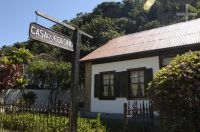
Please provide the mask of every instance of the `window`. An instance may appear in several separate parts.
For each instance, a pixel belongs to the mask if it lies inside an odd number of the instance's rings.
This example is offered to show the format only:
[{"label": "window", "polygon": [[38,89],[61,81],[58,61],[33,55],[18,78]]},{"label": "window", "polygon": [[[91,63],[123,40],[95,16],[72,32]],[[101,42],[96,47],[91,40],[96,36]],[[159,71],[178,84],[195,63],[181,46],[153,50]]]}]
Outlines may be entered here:
[{"label": "window", "polygon": [[146,69],[145,67],[141,67],[143,68],[131,69],[125,71],[115,72],[103,72],[99,74],[96,74],[94,78],[94,97],[97,98],[104,100],[112,100],[116,98],[116,97],[127,98],[145,98],[145,92],[149,82],[153,77],[153,72],[152,68]]},{"label": "window", "polygon": [[103,72],[99,74],[96,74],[95,77],[95,82],[94,97],[96,97],[102,99],[114,99],[115,97],[116,92],[115,89],[115,72],[111,72],[113,71],[109,72]]},{"label": "window", "polygon": [[175,56],[163,56],[161,57],[160,58],[160,68],[167,66],[172,60],[174,57]]},{"label": "window", "polygon": [[144,74],[144,70],[132,70],[134,71],[130,71],[129,74],[129,79],[130,83],[128,84],[130,84],[129,91],[129,96],[133,98],[137,97],[141,98],[139,97],[145,97],[145,85]]},{"label": "window", "polygon": [[102,83],[101,96],[104,97],[113,97],[114,95],[114,74],[112,73],[104,73],[106,74],[102,74]]}]

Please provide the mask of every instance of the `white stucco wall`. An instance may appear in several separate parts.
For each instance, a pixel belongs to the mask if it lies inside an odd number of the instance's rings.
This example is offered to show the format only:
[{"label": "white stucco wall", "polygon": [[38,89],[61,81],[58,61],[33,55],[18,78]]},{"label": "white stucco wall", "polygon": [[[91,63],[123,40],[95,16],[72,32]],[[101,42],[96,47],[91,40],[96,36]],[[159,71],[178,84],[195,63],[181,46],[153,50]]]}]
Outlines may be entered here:
[{"label": "white stucco wall", "polygon": [[[94,98],[94,76],[95,74],[99,74],[101,72],[110,71],[114,71],[118,72],[122,71],[126,71],[127,69],[144,67],[149,68],[153,68],[153,73],[155,73],[159,68],[159,57],[158,56],[154,57],[144,58],[131,60],[116,62],[108,63],[92,65],[92,72],[91,97],[91,112],[96,112],[115,113],[123,113],[123,103],[126,103],[128,99],[124,98],[117,98],[114,100],[99,100],[98,98]],[[146,101],[148,101],[147,99]]]},{"label": "white stucco wall", "polygon": [[[26,93],[30,91],[34,92],[37,96],[35,104],[40,105],[45,105],[47,106],[49,102],[49,100],[50,90],[46,89],[41,90],[39,89],[25,89],[24,93],[25,92]],[[5,99],[6,103],[10,103],[15,102],[21,99],[22,95],[21,91],[17,89],[9,89],[5,91],[5,94],[0,96],[1,99],[3,97]],[[64,90],[60,92],[59,93],[57,97],[57,101],[60,100],[63,102],[68,102],[70,97],[70,91],[68,90]]]}]

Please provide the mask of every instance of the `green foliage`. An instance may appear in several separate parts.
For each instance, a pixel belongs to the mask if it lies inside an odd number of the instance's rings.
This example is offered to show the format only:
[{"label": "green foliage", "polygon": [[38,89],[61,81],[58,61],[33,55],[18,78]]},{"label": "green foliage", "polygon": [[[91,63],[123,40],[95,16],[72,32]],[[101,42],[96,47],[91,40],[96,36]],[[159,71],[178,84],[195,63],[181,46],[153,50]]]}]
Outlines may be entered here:
[{"label": "green foliage", "polygon": [[43,85],[40,87],[46,86],[46,88],[59,90],[60,89],[69,88],[70,84],[71,76],[71,64],[65,62],[52,60],[52,61],[41,59],[34,59],[30,64],[27,70],[32,82],[29,82],[33,84],[37,84],[41,83]]},{"label": "green foliage", "polygon": [[25,64],[29,62],[33,57],[33,56],[30,52],[30,51],[24,48],[21,48],[17,49],[13,48],[11,49],[12,51],[7,52],[8,55],[3,56],[1,60],[1,63],[6,64],[23,64],[21,63]]},{"label": "green foliage", "polygon": [[28,80],[26,80],[23,76],[23,72],[24,64],[26,64],[31,60],[33,56],[30,52],[30,51],[24,48],[20,48],[18,49],[14,48],[10,48],[15,51],[11,51],[9,52],[5,55],[3,55],[0,61],[1,72],[0,77],[0,89],[17,88],[25,88],[25,84],[26,84]]},{"label": "green foliage", "polygon": [[100,16],[112,18],[122,17],[122,11],[121,9],[123,8],[123,4],[119,2],[104,2],[98,5],[97,6],[93,11],[93,14],[98,15],[102,15]]},{"label": "green foliage", "polygon": [[[6,56],[7,55],[12,55],[13,53],[13,51],[17,50],[17,48],[13,46],[8,46],[4,45],[4,47],[3,45],[1,50],[2,54]],[[20,44],[21,44],[21,43],[20,42]]]},{"label": "green foliage", "polygon": [[137,31],[137,22],[135,20],[131,20],[127,18],[123,17],[118,19],[117,19],[115,23],[119,29],[120,29],[126,33],[124,34],[132,33]]},{"label": "green foliage", "polygon": [[[5,114],[1,113],[0,116],[2,125],[4,129],[8,129],[12,128],[12,130],[29,131],[35,131],[50,132],[52,131],[61,132],[65,131],[69,129],[69,119],[65,116],[48,115],[43,114],[31,113],[24,113],[12,114],[14,113],[9,114]],[[99,118],[95,119],[87,119],[78,117],[78,132],[106,132],[106,128],[101,122]]]},{"label": "green foliage", "polygon": [[[199,105],[200,101],[200,50],[195,52],[189,52],[183,55],[178,56],[167,66],[158,71],[155,75],[155,77],[148,87],[148,91],[149,95],[155,104],[157,109],[160,111],[161,117],[166,117],[163,120],[165,128],[167,128],[167,131],[183,131],[181,132],[187,131],[194,132],[200,129],[200,124],[198,123],[200,120],[200,109]],[[173,119],[177,122],[172,122]]]},{"label": "green foliage", "polygon": [[29,91],[27,93],[23,93],[22,98],[22,102],[19,102],[23,104],[24,104],[28,106],[34,104],[37,98],[37,94],[33,93],[35,92]]},{"label": "green foliage", "polygon": [[157,27],[159,27],[160,24],[159,21],[154,21],[147,23],[142,27],[140,28],[144,28],[139,30],[144,30],[145,29],[146,30],[151,29]]},{"label": "green foliage", "polygon": [[56,47],[54,47],[50,45],[48,45],[42,42],[31,40],[29,41],[28,42],[28,43],[25,47],[31,51],[34,55],[38,55],[42,53],[46,53],[50,54],[54,49]]},{"label": "green foliage", "polygon": [[22,48],[17,49],[17,51],[14,51],[14,55],[12,57],[13,63],[16,63],[14,64],[19,63],[27,64],[33,57],[33,56],[30,52],[30,51],[26,49],[24,47]]},{"label": "green foliage", "polygon": [[12,59],[11,61],[10,57],[6,56],[4,56],[1,58],[1,62],[2,64],[11,65],[12,63]]},{"label": "green foliage", "polygon": [[119,36],[123,34],[123,32],[118,32],[118,27],[115,25],[114,20],[110,19],[112,18],[104,17],[104,18],[100,16],[95,17],[97,18],[92,19],[90,23],[89,23],[84,26],[84,30],[92,35],[94,38],[92,43],[95,43],[98,47],[102,45],[103,44],[104,44],[111,39]]},{"label": "green foliage", "polygon": [[98,114],[97,119],[90,119],[80,118],[79,116],[78,121],[78,132],[106,132],[106,128],[102,123],[100,119],[100,114]]},{"label": "green foliage", "polygon": [[21,89],[21,90],[25,89],[25,88],[28,83],[30,81],[23,76],[20,76],[16,78],[16,88]]}]

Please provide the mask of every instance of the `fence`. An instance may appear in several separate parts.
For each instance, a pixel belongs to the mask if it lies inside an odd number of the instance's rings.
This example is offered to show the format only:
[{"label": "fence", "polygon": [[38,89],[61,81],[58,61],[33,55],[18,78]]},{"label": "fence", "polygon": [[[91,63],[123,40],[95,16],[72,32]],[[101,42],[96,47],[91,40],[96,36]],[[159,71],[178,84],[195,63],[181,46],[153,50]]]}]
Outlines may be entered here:
[{"label": "fence", "polygon": [[124,103],[124,132],[155,132],[159,131],[157,124],[157,122],[155,118],[154,117],[153,107],[151,102],[146,103],[143,101],[142,103],[138,103],[137,101],[132,102],[134,103],[127,102],[129,103]]},{"label": "fence", "polygon": [[53,132],[58,131],[63,132],[68,131],[68,127],[69,117],[68,119],[69,111],[69,104],[57,105],[54,107],[50,107],[52,108],[42,105],[29,105],[11,104],[7,104],[5,105],[0,105],[0,131],[6,132],[9,131],[19,132],[23,131],[44,132]]}]

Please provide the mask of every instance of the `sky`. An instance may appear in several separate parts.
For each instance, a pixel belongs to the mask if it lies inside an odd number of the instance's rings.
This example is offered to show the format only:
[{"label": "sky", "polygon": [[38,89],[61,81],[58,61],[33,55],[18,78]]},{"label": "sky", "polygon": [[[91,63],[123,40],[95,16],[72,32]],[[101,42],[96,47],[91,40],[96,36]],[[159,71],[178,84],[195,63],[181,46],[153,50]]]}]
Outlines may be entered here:
[{"label": "sky", "polygon": [[0,7],[0,48],[4,45],[12,45],[17,42],[23,42],[28,40],[28,36],[29,26],[31,22],[36,22],[36,17],[37,19],[37,23],[46,27],[51,27],[54,23],[51,22],[41,17],[37,18],[35,12],[36,10],[40,11],[60,20],[70,20],[73,18],[75,18],[77,13],[84,12],[82,13],[88,12],[86,13],[92,12],[93,9],[99,4],[103,2],[110,1],[123,1],[121,0],[1,0]]}]

